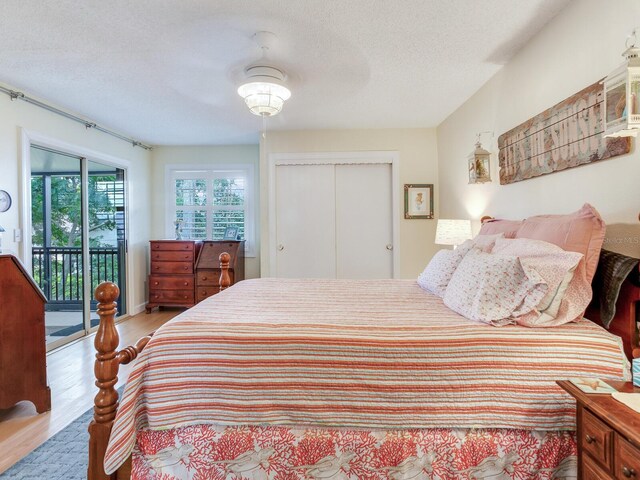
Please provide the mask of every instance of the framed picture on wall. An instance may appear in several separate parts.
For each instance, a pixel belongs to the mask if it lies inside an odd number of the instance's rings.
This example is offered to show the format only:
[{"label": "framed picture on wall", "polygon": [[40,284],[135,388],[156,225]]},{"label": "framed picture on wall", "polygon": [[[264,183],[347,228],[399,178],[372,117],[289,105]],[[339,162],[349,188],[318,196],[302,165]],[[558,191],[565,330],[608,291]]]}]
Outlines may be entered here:
[{"label": "framed picture on wall", "polygon": [[433,193],[433,184],[404,184],[404,219],[434,219]]}]

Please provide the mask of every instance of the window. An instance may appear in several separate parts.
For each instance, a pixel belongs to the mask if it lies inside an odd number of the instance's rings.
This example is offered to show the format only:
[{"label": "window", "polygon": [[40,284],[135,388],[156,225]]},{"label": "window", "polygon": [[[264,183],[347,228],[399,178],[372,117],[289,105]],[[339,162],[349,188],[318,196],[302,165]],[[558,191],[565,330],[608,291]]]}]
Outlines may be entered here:
[{"label": "window", "polygon": [[166,233],[169,238],[178,238],[196,240],[223,240],[226,227],[237,227],[237,239],[245,241],[246,256],[254,256],[253,199],[253,165],[233,165],[228,168],[220,166],[210,170],[180,167],[168,167],[167,175],[170,193],[168,201],[170,206]]}]

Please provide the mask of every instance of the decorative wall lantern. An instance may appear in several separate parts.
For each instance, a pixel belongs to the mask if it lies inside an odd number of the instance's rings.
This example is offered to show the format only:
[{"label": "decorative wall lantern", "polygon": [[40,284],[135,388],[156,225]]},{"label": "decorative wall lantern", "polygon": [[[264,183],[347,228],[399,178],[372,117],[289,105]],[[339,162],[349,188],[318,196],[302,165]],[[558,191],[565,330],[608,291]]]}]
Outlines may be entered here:
[{"label": "decorative wall lantern", "polygon": [[487,131],[478,133],[473,155],[469,157],[469,163],[468,167],[469,173],[469,184],[473,184],[491,182],[490,159],[491,155],[489,151],[485,150],[482,146],[480,138],[482,134],[491,134],[493,138],[493,132]]},{"label": "decorative wall lantern", "polygon": [[627,61],[608,75],[604,81],[604,137],[621,137],[636,136],[640,127],[640,48],[636,46],[636,29],[627,39],[626,44],[627,48],[622,54]]}]

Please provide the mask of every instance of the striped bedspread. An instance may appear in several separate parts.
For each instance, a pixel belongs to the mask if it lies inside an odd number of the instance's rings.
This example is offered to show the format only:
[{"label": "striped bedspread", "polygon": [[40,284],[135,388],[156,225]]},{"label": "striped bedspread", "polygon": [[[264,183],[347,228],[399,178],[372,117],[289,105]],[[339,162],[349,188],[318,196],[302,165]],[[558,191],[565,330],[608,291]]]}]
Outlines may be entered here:
[{"label": "striped bedspread", "polygon": [[186,311],[159,329],[140,357],[129,378],[113,430],[105,461],[106,472],[112,472],[127,458],[134,445],[136,428],[162,429],[197,424],[238,425],[314,425],[326,427],[385,428],[508,428],[550,430],[575,428],[575,403],[553,381],[578,376],[628,380],[630,372],[619,339],[587,320],[542,330],[516,326],[495,327],[472,322],[449,310],[440,299],[420,289],[414,280],[307,280],[261,279],[244,281]]}]

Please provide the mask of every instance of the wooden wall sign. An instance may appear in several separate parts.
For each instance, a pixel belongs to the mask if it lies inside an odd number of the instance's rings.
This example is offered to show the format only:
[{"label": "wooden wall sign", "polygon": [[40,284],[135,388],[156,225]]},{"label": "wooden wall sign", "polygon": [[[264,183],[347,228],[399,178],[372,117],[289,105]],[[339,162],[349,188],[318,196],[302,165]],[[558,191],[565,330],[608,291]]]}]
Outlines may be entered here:
[{"label": "wooden wall sign", "polygon": [[628,153],[630,149],[630,140],[626,138],[606,138],[602,137],[603,127],[603,84],[597,82],[500,136],[498,140],[499,152],[500,184],[508,184]]}]

